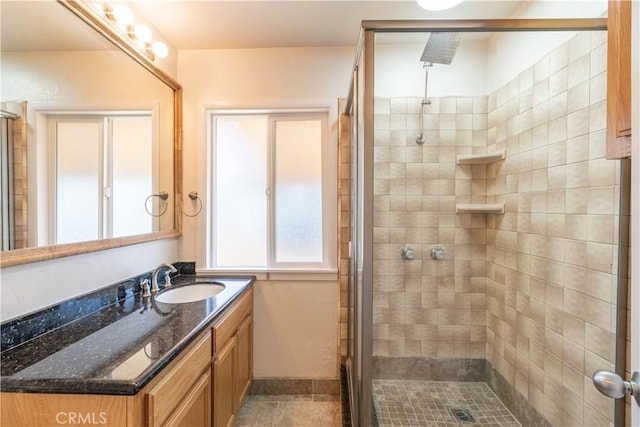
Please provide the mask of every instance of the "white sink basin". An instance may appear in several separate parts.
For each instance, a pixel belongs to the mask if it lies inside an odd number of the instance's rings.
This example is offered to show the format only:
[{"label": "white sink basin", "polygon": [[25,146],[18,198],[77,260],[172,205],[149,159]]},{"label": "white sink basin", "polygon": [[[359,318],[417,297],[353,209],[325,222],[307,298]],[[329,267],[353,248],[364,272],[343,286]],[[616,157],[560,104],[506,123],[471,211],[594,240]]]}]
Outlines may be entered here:
[{"label": "white sink basin", "polygon": [[218,283],[209,283],[205,284],[193,284],[169,289],[158,294],[155,299],[157,302],[171,304],[192,302],[202,300],[213,296],[221,292],[225,289],[225,285]]}]

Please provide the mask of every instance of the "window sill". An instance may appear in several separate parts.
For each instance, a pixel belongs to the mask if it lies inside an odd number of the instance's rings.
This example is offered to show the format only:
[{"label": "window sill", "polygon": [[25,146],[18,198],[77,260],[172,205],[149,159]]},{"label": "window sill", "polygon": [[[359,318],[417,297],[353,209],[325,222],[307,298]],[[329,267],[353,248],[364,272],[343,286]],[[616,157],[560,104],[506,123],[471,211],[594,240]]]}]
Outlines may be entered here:
[{"label": "window sill", "polygon": [[196,274],[223,276],[246,276],[248,275],[255,276],[258,281],[338,281],[338,273],[337,269],[324,269],[320,270],[304,269],[297,270],[293,269],[284,269],[280,270],[274,269],[269,270],[249,269],[198,269]]}]

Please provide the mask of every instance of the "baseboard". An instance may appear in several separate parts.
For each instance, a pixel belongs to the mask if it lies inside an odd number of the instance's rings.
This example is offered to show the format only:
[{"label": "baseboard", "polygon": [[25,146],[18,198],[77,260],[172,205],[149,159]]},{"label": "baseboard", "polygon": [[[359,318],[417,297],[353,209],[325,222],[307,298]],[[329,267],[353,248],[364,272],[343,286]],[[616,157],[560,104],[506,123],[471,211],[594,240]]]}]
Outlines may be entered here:
[{"label": "baseboard", "polygon": [[340,379],[282,379],[272,378],[270,379],[253,379],[252,385],[249,394],[254,395],[325,395],[340,396]]}]

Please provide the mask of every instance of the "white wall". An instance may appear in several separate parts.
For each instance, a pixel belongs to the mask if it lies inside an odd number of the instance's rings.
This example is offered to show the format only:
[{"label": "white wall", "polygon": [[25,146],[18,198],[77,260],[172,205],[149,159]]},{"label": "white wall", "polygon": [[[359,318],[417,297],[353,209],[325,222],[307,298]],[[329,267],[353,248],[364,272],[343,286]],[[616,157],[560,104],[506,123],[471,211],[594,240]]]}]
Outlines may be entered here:
[{"label": "white wall", "polygon": [[258,281],[255,286],[254,303],[254,378],[305,378],[324,379],[337,377],[338,360],[337,347],[338,302],[336,298],[338,291],[338,282]]},{"label": "white wall", "polygon": [[[206,109],[241,109],[328,108],[330,112],[331,140],[337,148],[337,99],[347,94],[355,50],[352,46],[333,48],[299,48],[179,51],[178,76],[183,87],[184,135],[183,151],[184,171],[183,178],[184,194],[197,190],[205,202],[205,210],[197,218],[184,218],[182,245],[180,251],[182,260],[196,260],[200,269],[205,266],[207,181],[207,126],[205,114]],[[256,284],[254,336],[254,374],[256,378],[337,378],[339,293],[337,280],[323,281],[294,280],[290,281],[261,281]]]},{"label": "white wall", "polygon": [[[377,43],[375,53],[375,96],[380,97],[424,97],[425,71],[420,59],[426,43],[393,44]],[[428,97],[461,96],[482,96],[487,94],[485,82],[485,44],[483,40],[470,40],[461,42],[451,65],[435,64],[429,68]]]},{"label": "white wall", "polygon": [[[554,32],[497,32],[487,39],[477,39],[467,40],[468,35],[463,32],[461,43],[451,65],[436,64],[429,70],[428,96],[440,97],[445,96],[483,96],[494,91],[515,77],[523,70],[531,66],[546,53],[565,42],[576,34],[572,31],[558,31]],[[424,71],[420,59],[425,43],[384,43],[385,34],[378,35],[375,56],[375,95],[379,97],[414,96],[424,97]],[[606,16],[607,4],[606,0],[592,0],[558,1],[524,1],[512,18],[529,19],[556,18],[590,18]]]},{"label": "white wall", "polygon": [[158,265],[168,261],[173,262],[178,260],[176,239],[166,239],[157,241],[125,247],[89,253],[40,262],[0,269],[0,321],[11,319],[49,306],[64,300],[85,294],[103,287],[153,269]]}]

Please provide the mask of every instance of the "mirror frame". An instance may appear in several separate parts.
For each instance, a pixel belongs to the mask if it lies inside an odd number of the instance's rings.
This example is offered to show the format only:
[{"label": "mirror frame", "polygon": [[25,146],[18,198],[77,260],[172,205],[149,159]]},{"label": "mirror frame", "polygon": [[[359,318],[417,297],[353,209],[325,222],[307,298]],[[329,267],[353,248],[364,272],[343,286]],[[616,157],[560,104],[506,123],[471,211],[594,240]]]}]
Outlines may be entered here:
[{"label": "mirror frame", "polygon": [[174,229],[167,231],[163,231],[131,236],[57,245],[29,248],[0,252],[0,268],[25,264],[126,246],[164,239],[175,238],[181,235],[182,219],[180,205],[182,198],[182,88],[180,84],[165,72],[159,68],[128,39],[114,28],[103,18],[81,0],[57,0],[57,2],[66,8],[108,40],[168,86],[174,91],[174,105],[173,132],[174,148],[173,152],[174,198]]}]

